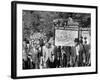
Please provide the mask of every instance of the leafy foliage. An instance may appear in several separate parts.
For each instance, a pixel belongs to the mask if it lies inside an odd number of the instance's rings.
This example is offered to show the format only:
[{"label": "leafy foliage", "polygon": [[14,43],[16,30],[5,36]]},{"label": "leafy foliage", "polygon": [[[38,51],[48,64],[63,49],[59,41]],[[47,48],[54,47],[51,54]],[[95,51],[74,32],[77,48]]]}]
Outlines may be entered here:
[{"label": "leafy foliage", "polygon": [[46,36],[50,37],[50,36],[54,35],[54,31],[53,20],[56,19],[68,19],[70,17],[75,21],[79,23],[79,26],[84,28],[85,27],[90,27],[91,20],[91,16],[90,14],[80,13],[73,13],[59,12],[51,12],[47,11],[49,12],[45,11],[33,11],[23,10],[23,38],[29,38],[30,36],[31,35],[36,32],[39,32],[46,33]]}]

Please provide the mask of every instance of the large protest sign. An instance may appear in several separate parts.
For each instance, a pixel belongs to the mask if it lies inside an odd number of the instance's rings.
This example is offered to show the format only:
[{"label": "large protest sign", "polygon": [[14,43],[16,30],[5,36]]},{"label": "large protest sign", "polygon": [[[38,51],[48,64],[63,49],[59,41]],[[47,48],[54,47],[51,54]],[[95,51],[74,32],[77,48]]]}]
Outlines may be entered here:
[{"label": "large protest sign", "polygon": [[69,29],[67,30],[68,29],[64,30],[57,29],[59,30],[55,30],[55,45],[58,46],[74,46],[74,42],[75,38],[78,38],[78,30],[72,30]]}]

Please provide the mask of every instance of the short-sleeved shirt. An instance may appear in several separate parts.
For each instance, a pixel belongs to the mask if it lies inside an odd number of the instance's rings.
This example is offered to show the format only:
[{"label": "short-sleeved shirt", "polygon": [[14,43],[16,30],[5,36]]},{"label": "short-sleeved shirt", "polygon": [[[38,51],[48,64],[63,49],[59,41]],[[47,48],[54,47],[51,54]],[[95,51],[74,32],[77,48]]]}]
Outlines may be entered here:
[{"label": "short-sleeved shirt", "polygon": [[45,46],[43,46],[43,54],[45,63],[48,59],[51,61],[52,61],[52,54],[54,54],[54,47],[52,46],[49,48],[48,48]]}]

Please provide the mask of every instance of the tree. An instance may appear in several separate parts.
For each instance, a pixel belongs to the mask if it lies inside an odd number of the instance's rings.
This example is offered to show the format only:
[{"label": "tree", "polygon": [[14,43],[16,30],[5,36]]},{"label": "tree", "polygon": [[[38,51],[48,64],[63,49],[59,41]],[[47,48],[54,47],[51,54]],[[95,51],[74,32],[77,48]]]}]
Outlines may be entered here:
[{"label": "tree", "polygon": [[47,34],[48,36],[49,32],[50,32],[54,34],[54,28],[53,23],[54,25],[53,20],[56,19],[68,19],[70,17],[74,20],[72,21],[78,22],[80,27],[84,27],[82,28],[86,27],[90,27],[91,25],[90,26],[91,20],[91,15],[86,13],[77,13],[63,12],[56,12],[42,11],[37,11],[23,10],[23,38],[27,37],[27,38],[31,37],[29,36],[36,32],[42,32]]}]

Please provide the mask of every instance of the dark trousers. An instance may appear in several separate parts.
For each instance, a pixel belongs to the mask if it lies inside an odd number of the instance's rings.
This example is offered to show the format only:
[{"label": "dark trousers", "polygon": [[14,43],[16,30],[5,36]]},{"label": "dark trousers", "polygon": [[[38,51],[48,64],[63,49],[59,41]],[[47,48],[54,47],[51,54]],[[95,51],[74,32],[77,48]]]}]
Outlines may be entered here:
[{"label": "dark trousers", "polygon": [[52,63],[49,58],[46,63],[48,68],[56,68],[56,61],[55,59]]}]

